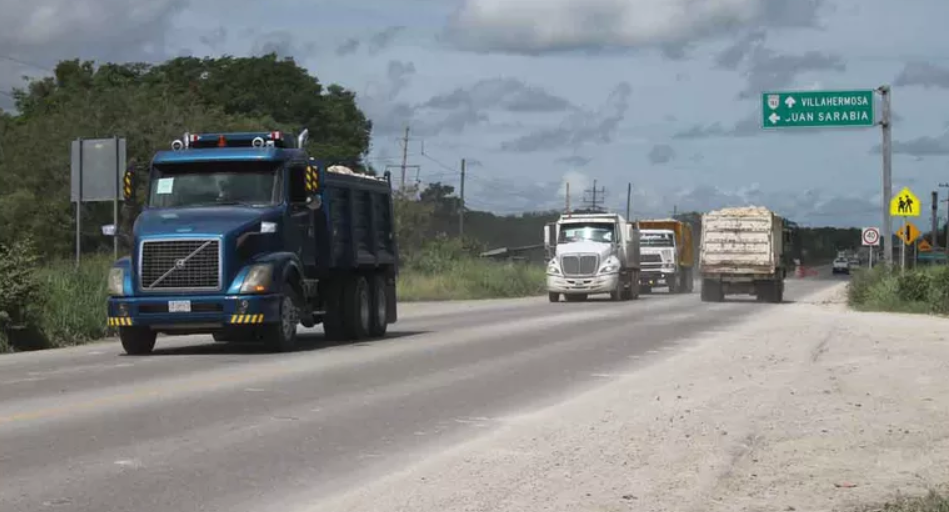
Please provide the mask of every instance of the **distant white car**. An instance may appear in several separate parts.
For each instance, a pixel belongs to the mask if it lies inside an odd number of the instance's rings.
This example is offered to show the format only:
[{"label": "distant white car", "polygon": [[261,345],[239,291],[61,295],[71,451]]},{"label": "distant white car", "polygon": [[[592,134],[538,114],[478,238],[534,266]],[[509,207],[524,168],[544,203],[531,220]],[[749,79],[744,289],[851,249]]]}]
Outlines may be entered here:
[{"label": "distant white car", "polygon": [[850,274],[850,262],[845,258],[836,258],[833,263],[832,274]]}]

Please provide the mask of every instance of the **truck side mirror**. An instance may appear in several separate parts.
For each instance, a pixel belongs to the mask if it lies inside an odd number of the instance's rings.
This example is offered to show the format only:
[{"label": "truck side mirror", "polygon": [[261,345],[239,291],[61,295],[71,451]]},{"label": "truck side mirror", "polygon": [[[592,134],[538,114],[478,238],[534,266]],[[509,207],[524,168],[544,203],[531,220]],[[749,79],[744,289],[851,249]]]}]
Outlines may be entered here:
[{"label": "truck side mirror", "polygon": [[118,232],[117,227],[113,224],[101,225],[101,231],[104,236],[114,237],[118,237],[120,240],[127,241],[129,240],[129,236],[124,233]]}]

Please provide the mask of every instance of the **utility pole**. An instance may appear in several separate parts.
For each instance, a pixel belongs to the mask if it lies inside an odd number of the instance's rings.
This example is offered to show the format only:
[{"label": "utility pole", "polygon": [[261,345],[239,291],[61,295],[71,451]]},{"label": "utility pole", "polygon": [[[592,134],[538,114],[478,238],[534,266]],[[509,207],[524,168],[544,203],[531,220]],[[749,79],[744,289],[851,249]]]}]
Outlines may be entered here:
[{"label": "utility pole", "polygon": [[569,182],[565,182],[565,208],[564,213],[569,214],[570,210],[570,184]]},{"label": "utility pole", "polygon": [[891,219],[889,209],[892,196],[892,155],[891,132],[891,88],[887,85],[882,85],[877,90],[882,96],[882,114],[880,123],[882,132],[882,140],[881,149],[883,164],[883,192],[882,196],[883,208],[883,224],[882,228],[884,259],[887,266],[892,267],[893,261],[893,243]]},{"label": "utility pole", "polygon": [[459,218],[459,237],[464,238],[464,225],[465,203],[465,187],[466,165],[466,161],[463,157],[461,160],[460,175],[460,195]]},{"label": "utility pole", "polygon": [[[600,209],[598,205],[602,200],[602,196],[605,195],[605,187],[597,188],[597,180],[594,180],[592,189],[588,189],[584,192],[592,194],[592,199],[588,200],[584,197],[584,202],[587,203],[589,210],[596,211]],[[598,199],[598,193],[601,196]]]},{"label": "utility pole", "polygon": [[626,210],[626,220],[628,221],[630,220],[631,200],[631,183],[628,183],[627,191]]},{"label": "utility pole", "polygon": [[410,128],[407,124],[404,131],[404,136],[402,142],[403,149],[402,156],[401,173],[401,177],[400,188],[404,190],[406,178],[407,159],[407,155],[409,138],[409,132]]},{"label": "utility pole", "polygon": [[[948,257],[949,255],[949,196],[946,200],[947,206],[947,214],[946,229],[946,233],[945,252]],[[949,183],[940,183],[939,186],[941,188],[949,188]]]},{"label": "utility pole", "polygon": [[931,223],[931,243],[933,248],[938,247],[938,226],[937,222],[938,210],[938,191],[931,191],[932,200]]}]

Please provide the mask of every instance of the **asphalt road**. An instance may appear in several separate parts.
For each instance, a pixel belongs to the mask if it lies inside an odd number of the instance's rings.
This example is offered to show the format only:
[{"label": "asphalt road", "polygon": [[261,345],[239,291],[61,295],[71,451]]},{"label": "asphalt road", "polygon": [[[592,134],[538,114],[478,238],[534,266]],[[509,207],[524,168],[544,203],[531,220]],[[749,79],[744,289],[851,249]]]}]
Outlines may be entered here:
[{"label": "asphalt road", "polygon": [[[660,292],[632,302],[549,303],[539,298],[472,303],[404,304],[401,317],[386,340],[339,346],[325,345],[319,328],[305,334],[306,348],[293,354],[267,354],[254,347],[215,344],[205,337],[162,339],[153,357],[127,357],[116,342],[51,351],[0,356],[0,511],[23,512],[56,510],[106,512],[291,510],[399,468],[493,427],[505,416],[551,404],[669,353],[704,331],[720,329],[772,305],[734,298],[723,304],[701,304],[697,294],[671,296]],[[792,302],[840,279],[826,277],[787,281],[786,299]]]}]

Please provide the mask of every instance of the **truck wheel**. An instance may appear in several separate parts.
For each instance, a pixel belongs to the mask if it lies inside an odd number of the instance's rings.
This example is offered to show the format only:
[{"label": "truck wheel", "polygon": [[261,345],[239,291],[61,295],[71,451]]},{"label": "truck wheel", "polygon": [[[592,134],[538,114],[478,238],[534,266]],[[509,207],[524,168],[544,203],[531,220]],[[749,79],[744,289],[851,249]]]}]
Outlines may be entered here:
[{"label": "truck wheel", "polygon": [[281,297],[279,311],[279,318],[278,322],[271,324],[265,337],[267,346],[271,351],[278,352],[291,352],[296,348],[297,334],[297,327],[299,323],[299,313],[293,292],[288,291]]},{"label": "truck wheel", "polygon": [[639,288],[640,293],[644,294],[648,294],[652,292],[652,287],[647,285],[640,285]]},{"label": "truck wheel", "polygon": [[691,269],[685,273],[686,284],[685,282],[685,293],[694,293],[694,278],[692,274]]},{"label": "truck wheel", "polygon": [[371,325],[371,304],[369,287],[365,277],[356,275],[344,285],[342,301],[343,305],[343,325],[345,337],[350,340],[361,340],[369,336]]},{"label": "truck wheel", "polygon": [[701,291],[701,300],[704,302],[722,302],[724,298],[723,290],[720,283],[714,280],[708,279],[703,280]]},{"label": "truck wheel", "polygon": [[640,286],[639,282],[640,276],[638,271],[631,276],[631,280],[629,284],[629,292],[628,292],[630,300],[635,300],[639,299],[640,293]]},{"label": "truck wheel", "polygon": [[772,286],[770,295],[769,302],[774,303],[783,303],[784,281],[774,281]]},{"label": "truck wheel", "polygon": [[126,354],[134,356],[138,356],[150,354],[153,350],[156,343],[157,333],[147,328],[137,327],[122,327],[118,330],[121,342]]},{"label": "truck wheel", "polygon": [[370,319],[369,334],[373,337],[384,337],[387,331],[388,321],[388,309],[386,289],[386,280],[385,276],[377,274],[371,278],[372,285],[371,304],[372,315]]},{"label": "truck wheel", "polygon": [[624,284],[622,280],[618,279],[616,286],[610,293],[610,301],[619,301],[624,299],[625,292],[625,288]]},{"label": "truck wheel", "polygon": [[559,293],[549,292],[548,295],[549,302],[554,303],[555,303],[559,302],[560,298],[560,294]]}]

